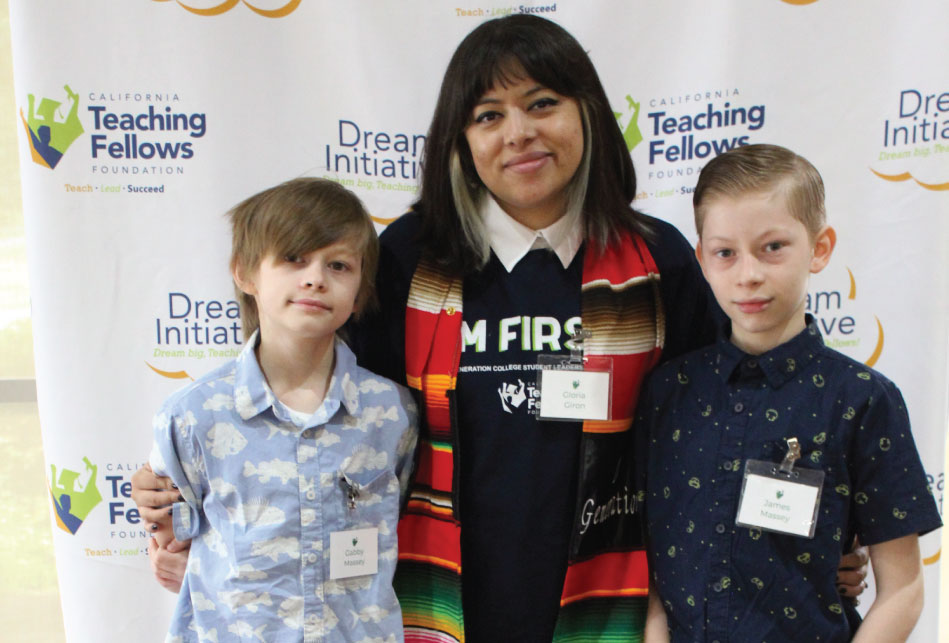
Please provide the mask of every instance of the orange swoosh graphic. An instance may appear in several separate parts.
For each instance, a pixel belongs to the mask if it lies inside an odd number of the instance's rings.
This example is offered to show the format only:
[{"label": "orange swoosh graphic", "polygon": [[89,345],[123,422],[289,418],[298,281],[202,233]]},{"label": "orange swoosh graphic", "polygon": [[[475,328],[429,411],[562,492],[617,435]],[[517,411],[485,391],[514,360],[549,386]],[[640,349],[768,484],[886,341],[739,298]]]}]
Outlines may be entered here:
[{"label": "orange swoosh graphic", "polygon": [[[207,17],[221,15],[231,10],[241,2],[254,12],[264,17],[273,18],[285,17],[297,9],[302,0],[290,0],[285,6],[275,9],[262,9],[251,4],[245,0],[226,0],[215,6],[204,8],[191,7],[180,0],[176,0],[177,4],[186,10],[194,14]],[[152,0],[156,2],[167,2],[171,0]]]},{"label": "orange swoosh graphic", "polygon": [[369,217],[375,222],[381,225],[388,225],[400,217],[382,218],[374,216]]},{"label": "orange swoosh graphic", "polygon": [[884,332],[881,324],[878,318],[875,316],[878,328],[878,342],[871,356],[864,362],[867,366],[872,368],[879,358],[882,353],[884,342]]},{"label": "orange swoosh graphic", "polygon": [[194,380],[186,371],[163,371],[153,366],[146,361],[146,365],[157,374],[170,379],[184,379],[186,378]]},{"label": "orange swoosh graphic", "polygon": [[177,0],[177,4],[186,10],[197,15],[206,16],[215,16],[223,14],[232,9],[238,4],[239,0],[226,0],[219,5],[203,9],[191,7]]},{"label": "orange swoosh graphic", "polygon": [[940,184],[935,184],[925,183],[917,179],[909,172],[905,172],[894,175],[889,175],[878,172],[872,168],[869,169],[878,177],[891,182],[900,182],[912,179],[919,185],[927,190],[938,191],[944,191],[949,190],[949,182]]},{"label": "orange swoosh graphic", "polygon": [[932,556],[921,559],[924,565],[930,565],[934,564],[940,560],[941,554],[941,548]]},{"label": "orange swoosh graphic", "polygon": [[801,6],[805,5],[812,4],[819,0],[782,0],[782,2],[793,5]]},{"label": "orange swoosh graphic", "polygon": [[263,17],[274,18],[284,17],[296,10],[301,2],[301,0],[292,0],[283,7],[281,8],[270,10],[259,9],[248,2],[244,0],[244,4],[257,14],[263,16]]},{"label": "orange swoosh graphic", "polygon": [[847,268],[850,280],[850,290],[848,295],[848,299],[853,300],[856,298],[856,285],[855,280],[853,274],[849,268]]}]

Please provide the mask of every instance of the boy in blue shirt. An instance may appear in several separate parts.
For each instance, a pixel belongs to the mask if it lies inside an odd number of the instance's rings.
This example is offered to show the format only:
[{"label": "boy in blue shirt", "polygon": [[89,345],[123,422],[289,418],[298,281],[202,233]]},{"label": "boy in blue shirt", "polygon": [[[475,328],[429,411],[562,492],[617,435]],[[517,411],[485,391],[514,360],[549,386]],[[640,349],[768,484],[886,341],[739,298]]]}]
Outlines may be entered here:
[{"label": "boy in blue shirt", "polygon": [[[640,435],[648,434],[647,530],[655,591],[651,591],[646,641],[796,641],[904,641],[914,627],[922,606],[923,582],[917,537],[942,525],[914,443],[901,393],[890,381],[869,368],[825,346],[814,319],[805,314],[808,277],[826,267],[836,242],[835,230],[825,224],[823,180],[810,163],[786,149],[769,145],[751,145],[733,150],[709,162],[702,171],[693,198],[699,242],[695,252],[715,296],[732,323],[717,344],[670,361],[653,372],[636,412]],[[859,615],[835,590],[838,560],[855,535],[869,547],[877,585],[877,596],[858,632]]]},{"label": "boy in blue shirt", "polygon": [[[357,366],[354,355],[335,332],[370,301],[379,246],[373,224],[357,197],[334,182],[303,177],[254,195],[230,211],[233,234],[231,269],[240,300],[246,344],[240,356],[171,396],[156,415],[151,466],[157,474],[171,476],[184,501],[173,505],[174,535],[181,541],[192,539],[190,558],[167,640],[171,641],[312,641],[402,641],[401,611],[391,584],[396,561],[400,490],[406,490],[417,432],[415,407],[406,389]],[[164,547],[172,535],[156,532],[159,547]]]}]

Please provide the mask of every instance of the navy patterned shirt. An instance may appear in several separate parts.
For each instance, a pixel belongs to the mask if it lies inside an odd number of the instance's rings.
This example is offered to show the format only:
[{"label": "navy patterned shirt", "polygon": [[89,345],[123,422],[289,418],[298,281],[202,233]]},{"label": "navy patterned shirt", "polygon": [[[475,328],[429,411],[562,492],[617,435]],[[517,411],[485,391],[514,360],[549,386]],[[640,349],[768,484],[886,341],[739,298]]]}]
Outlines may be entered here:
[{"label": "navy patterned shirt", "polygon": [[[647,525],[652,573],[667,614],[672,641],[822,641],[849,641],[859,620],[852,605],[841,601],[834,585],[839,559],[857,534],[866,546],[937,528],[942,524],[916,449],[903,399],[897,387],[877,372],[825,346],[815,323],[809,317],[807,328],[791,340],[759,356],[745,354],[725,338],[714,345],[683,356],[658,368],[651,376],[637,410],[637,432],[644,441],[648,435]],[[814,538],[806,538],[735,525],[746,460],[755,459],[781,464],[790,437],[800,440],[802,455],[795,467],[825,471]]]}]

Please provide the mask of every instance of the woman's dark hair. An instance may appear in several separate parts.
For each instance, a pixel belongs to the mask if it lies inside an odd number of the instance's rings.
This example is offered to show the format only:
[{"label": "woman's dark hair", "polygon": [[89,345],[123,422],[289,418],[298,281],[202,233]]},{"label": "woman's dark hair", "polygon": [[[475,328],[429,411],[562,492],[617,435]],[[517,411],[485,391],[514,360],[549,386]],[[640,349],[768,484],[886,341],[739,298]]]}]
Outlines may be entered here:
[{"label": "woman's dark hair", "polygon": [[536,16],[518,14],[482,23],[461,42],[448,65],[426,141],[422,167],[421,192],[415,206],[422,216],[421,245],[442,265],[455,274],[465,275],[484,266],[490,252],[476,210],[487,191],[477,174],[464,133],[477,101],[491,88],[528,77],[559,94],[578,101],[585,134],[583,160],[567,191],[582,211],[586,238],[603,247],[615,239],[622,228],[648,236],[649,229],[644,217],[629,206],[636,193],[635,173],[626,143],[591,60],[574,37],[557,24]]}]

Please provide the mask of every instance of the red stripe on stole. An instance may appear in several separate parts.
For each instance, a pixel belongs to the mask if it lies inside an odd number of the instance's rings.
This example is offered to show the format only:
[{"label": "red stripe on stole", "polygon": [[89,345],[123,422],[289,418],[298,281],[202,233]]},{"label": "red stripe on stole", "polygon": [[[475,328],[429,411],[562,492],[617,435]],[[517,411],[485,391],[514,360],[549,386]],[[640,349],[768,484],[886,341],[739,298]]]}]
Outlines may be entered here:
[{"label": "red stripe on stole", "polygon": [[591,248],[584,256],[583,278],[584,284],[604,278],[613,284],[620,284],[635,276],[646,276],[651,273],[658,273],[658,269],[645,243],[639,235],[634,235],[630,243],[629,236],[624,236],[624,241],[618,244],[609,244],[602,254],[596,249]]},{"label": "red stripe on stole", "polygon": [[632,417],[637,401],[642,382],[646,375],[654,368],[660,357],[661,349],[655,348],[647,352],[629,355],[613,355],[612,396],[612,418],[615,419]]},{"label": "red stripe on stole", "polygon": [[461,561],[460,544],[460,526],[453,522],[437,520],[427,516],[406,513],[401,519],[398,527],[399,559],[424,561],[460,572]]},{"label": "red stripe on stole", "polygon": [[433,345],[432,339],[438,320],[438,315],[407,307],[406,309],[405,354],[407,375],[414,377],[421,377]]},{"label": "red stripe on stole", "polygon": [[600,596],[646,596],[648,589],[648,572],[646,551],[641,550],[629,552],[603,553],[583,562],[571,564],[567,569],[561,601],[562,605],[585,598]]},{"label": "red stripe on stole", "polygon": [[430,443],[424,442],[419,446],[419,458],[415,481],[420,484],[430,487],[435,490],[450,493],[453,475],[453,460],[451,451],[437,450]]}]

